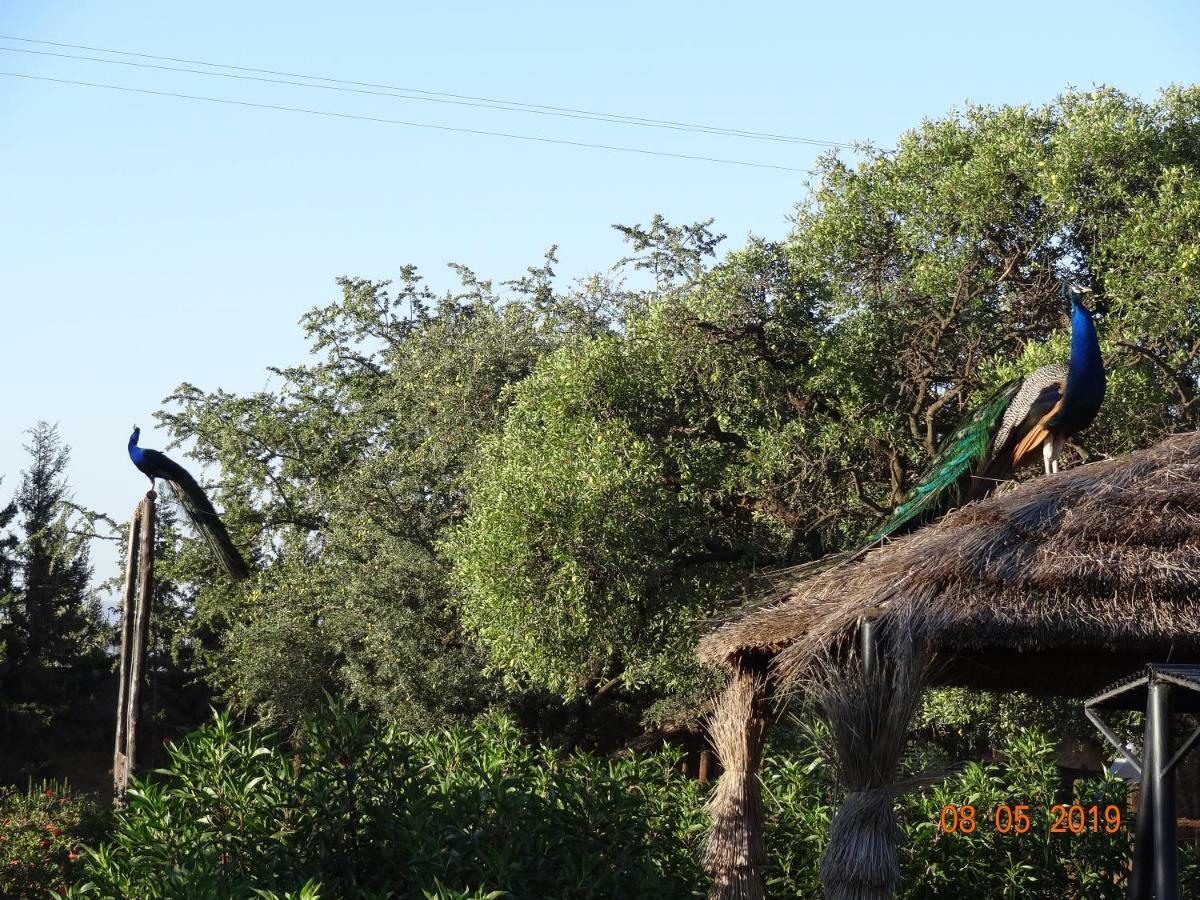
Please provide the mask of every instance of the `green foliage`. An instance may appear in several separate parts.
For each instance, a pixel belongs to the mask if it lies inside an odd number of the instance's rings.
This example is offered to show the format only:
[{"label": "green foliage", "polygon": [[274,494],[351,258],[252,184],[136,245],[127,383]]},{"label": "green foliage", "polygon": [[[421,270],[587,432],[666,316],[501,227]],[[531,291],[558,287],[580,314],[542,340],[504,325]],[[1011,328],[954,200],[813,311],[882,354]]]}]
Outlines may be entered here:
[{"label": "green foliage", "polygon": [[1080,745],[1096,739],[1096,733],[1085,717],[1080,700],[1048,697],[1036,697],[1016,692],[997,693],[961,688],[935,688],[927,691],[911,725],[911,732],[932,765],[946,765],[965,759],[980,759],[1032,729],[1052,738],[1058,746]]},{"label": "green foliage", "polygon": [[310,720],[291,746],[251,729],[237,729],[225,715],[170,749],[171,765],[133,788],[109,841],[90,853],[86,882],[75,895],[156,898],[244,897],[255,891],[316,891],[336,897],[434,897],[438,898],[695,896],[700,879],[696,849],[704,828],[699,786],[681,774],[677,753],[607,759],[527,746],[510,720],[494,717],[475,727],[422,736],[371,727],[368,719],[337,705],[320,719]]},{"label": "green foliage", "polygon": [[681,229],[661,221],[621,229],[637,251],[629,260],[655,274],[655,289],[628,307],[620,333],[570,343],[546,358],[513,392],[513,407],[476,462],[467,517],[447,543],[466,621],[510,679],[572,696],[619,676],[680,696],[701,682],[689,672],[688,628],[729,604],[756,569],[800,562],[849,545],[871,532],[904,495],[954,425],[1000,382],[1066,355],[1067,319],[1056,280],[1067,273],[1095,285],[1102,300],[1101,335],[1112,377],[1102,420],[1070,450],[1081,458],[1121,452],[1199,423],[1194,396],[1200,369],[1200,327],[1192,273],[1200,254],[1200,88],[1170,90],[1150,104],[1112,90],[1067,94],[1045,107],[971,107],[913,129],[894,151],[874,153],[853,168],[833,155],[822,160],[816,186],[797,210],[795,230],[781,246],[753,239],[708,270],[703,264],[716,245],[704,222]]},{"label": "green foliage", "polygon": [[[693,673],[673,671],[688,655],[696,600],[730,588],[728,581],[714,586],[708,547],[719,542],[720,525],[702,485],[693,493],[671,482],[692,482],[694,468],[715,464],[698,453],[665,458],[646,431],[661,424],[659,411],[646,408],[662,396],[646,396],[657,375],[632,341],[607,336],[554,355],[516,390],[516,406],[501,433],[485,447],[469,528],[446,552],[456,559],[456,581],[461,590],[465,624],[480,636],[494,665],[533,684],[570,697],[617,674],[631,687],[653,680],[659,688],[676,685]],[[607,392],[630,395],[611,416],[597,410]],[[642,415],[627,415],[636,406]]]},{"label": "green foliage", "polygon": [[[0,731],[7,739],[34,742],[42,738],[55,718],[72,706],[77,713],[102,678],[108,663],[103,650],[109,636],[97,599],[90,589],[91,574],[87,539],[77,528],[79,518],[69,499],[66,473],[70,453],[58,434],[57,427],[42,422],[30,430],[29,468],[25,471],[14,504],[20,515],[21,539],[18,544],[11,535],[0,539],[0,672]],[[0,525],[12,520],[12,506],[0,514]]]},{"label": "green foliage", "polygon": [[[1134,817],[1126,812],[1126,786],[1117,779],[1077,781],[1071,803],[1099,807],[1099,830],[1093,831],[1088,817],[1083,833],[1054,833],[1052,806],[1066,799],[1054,760],[1054,745],[1038,727],[1008,733],[999,744],[1001,762],[969,764],[934,786],[918,788],[902,795],[896,806],[902,831],[900,900],[923,900],[963,896],[1096,900],[1124,898],[1125,870],[1131,852]],[[802,721],[773,739],[762,769],[769,863],[766,876],[769,897],[821,897],[818,874],[829,823],[842,797],[824,748],[829,745],[823,726]],[[974,805],[976,826],[972,833],[941,831],[942,807]],[[1029,831],[1002,833],[995,826],[997,806],[1013,807],[1028,805]],[[1121,828],[1112,834],[1106,830],[1102,810],[1111,804],[1121,808]],[[922,764],[940,751],[917,743],[911,750],[909,765]]]},{"label": "green foliage", "polygon": [[43,782],[21,791],[11,787],[0,787],[0,897],[42,897],[55,888],[62,889],[77,877],[82,867],[83,845],[99,839],[107,822],[106,813],[90,798],[71,794],[67,785],[55,782]]},{"label": "green foliage", "polygon": [[[1058,770],[1054,763],[1054,746],[1040,731],[1032,730],[1012,736],[1003,747],[1005,764],[969,764],[961,773],[932,789],[909,798],[902,813],[908,840],[903,859],[903,897],[915,900],[964,895],[964,891],[995,898],[1045,897],[1114,900],[1126,896],[1125,871],[1132,843],[1132,816],[1125,812],[1125,784],[1118,779],[1080,782],[1070,803],[1098,807],[1098,830],[1091,830],[1091,819],[1085,816],[1085,829],[1080,833],[1055,833],[1050,830],[1059,817],[1051,811],[1060,793]],[[945,806],[974,806],[976,827],[970,832],[941,830],[941,812]],[[1004,833],[997,826],[997,807],[1004,806],[1014,811],[1017,805],[1028,805],[1029,831]],[[1121,828],[1110,834],[1106,829],[1102,811],[1111,804],[1122,811]],[[1008,828],[1008,820],[1000,813],[1001,828]]]},{"label": "green foliage", "polygon": [[526,376],[540,356],[574,332],[592,333],[605,327],[608,286],[597,279],[565,298],[549,288],[553,255],[501,293],[460,266],[461,291],[435,299],[412,268],[403,269],[396,290],[384,283],[343,279],[341,300],[304,317],[315,358],[312,364],[278,371],[279,386],[245,398],[181,385],[172,398],[177,410],[162,418],[178,439],[192,441],[197,458],[220,465],[223,506],[236,539],[258,549],[259,575],[241,589],[212,574],[202,553],[183,554],[170,574],[180,583],[197,584],[195,629],[221,638],[203,658],[215,680],[238,705],[281,723],[295,723],[305,711],[321,707],[323,691],[345,694],[365,708],[412,727],[432,727],[468,718],[492,701],[495,693],[476,645],[466,638],[450,601],[445,562],[436,549],[441,534],[465,515],[465,473],[507,405],[506,387]]},{"label": "green foliage", "polygon": [[[544,359],[533,373],[513,390],[513,407],[478,459],[468,517],[443,547],[452,560],[465,620],[509,678],[572,697],[619,677],[627,688],[650,686],[660,695],[693,693],[703,683],[690,657],[696,617],[711,612],[737,590],[755,560],[784,556],[792,535],[791,522],[779,520],[780,502],[753,497],[751,492],[777,464],[764,450],[787,452],[775,439],[787,390],[772,365],[711,338],[682,297],[671,295],[628,315],[623,333],[575,341]],[[753,324],[762,318],[762,307],[799,291],[777,246],[758,243],[715,268],[693,303],[710,314],[746,289],[729,314]],[[793,331],[787,336],[765,335],[769,356],[782,358],[805,338]],[[813,316],[808,308],[785,314],[796,322]]]},{"label": "green foliage", "polygon": [[695,712],[706,682],[690,654],[696,629],[759,589],[754,574],[840,550],[872,533],[912,486],[942,440],[999,383],[1066,355],[1067,317],[1056,279],[1069,274],[1097,288],[1110,391],[1099,422],[1067,450],[1079,460],[1118,453],[1200,424],[1195,398],[1200,376],[1200,114],[1200,89],[1191,86],[1145,101],[1111,89],[1066,93],[1045,106],[969,106],[913,128],[892,151],[868,153],[854,166],[834,155],[823,158],[786,241],[751,240],[718,260],[711,222],[617,226],[631,247],[616,281],[596,276],[564,290],[555,285],[552,258],[498,289],[460,266],[461,289],[437,299],[407,267],[396,284],[344,279],[342,300],[304,317],[314,354],[312,364],[279,370],[276,387],[244,397],[181,385],[161,420],[204,461],[220,465],[220,496],[239,543],[254,548],[261,574],[244,587],[231,587],[185,544],[169,575],[196,590],[193,627],[209,673],[230,699],[282,723],[295,722],[330,690],[410,727],[440,727],[531,690],[589,708],[616,695],[651,718]]},{"label": "green foliage", "polygon": [[16,552],[19,537],[7,531],[17,514],[16,502],[11,502],[0,509],[0,667],[4,666],[8,644],[11,639],[8,629],[13,615],[13,606],[16,600],[14,586],[17,567]]},{"label": "green foliage", "polygon": [[[470,728],[422,735],[371,727],[369,720],[336,704],[288,742],[233,725],[225,715],[170,749],[171,764],[134,788],[107,841],[89,852],[85,871],[66,896],[136,896],[145,898],[336,897],[354,898],[702,897],[708,889],[699,861],[707,789],[682,775],[677,751],[606,758],[525,744],[510,720],[494,716]],[[1050,740],[1035,729],[1008,737],[997,762],[968,765],[934,786],[915,788],[896,801],[903,829],[901,900],[966,896],[1099,900],[1123,896],[1135,818],[1126,812],[1125,784],[1114,779],[1080,781],[1064,795]],[[830,819],[842,797],[829,761],[827,729],[806,715],[776,729],[762,766],[768,897],[820,897],[818,874]],[[1122,810],[1121,828],[1109,834],[1101,811],[1095,831],[1088,816],[1082,833],[1054,833],[1052,806],[1065,800],[1085,807],[1115,805]],[[943,806],[975,806],[975,831],[945,833],[940,826]],[[1029,831],[1004,833],[995,827],[996,806],[1028,805]],[[1184,856],[1184,891],[1200,887],[1195,854]]]}]

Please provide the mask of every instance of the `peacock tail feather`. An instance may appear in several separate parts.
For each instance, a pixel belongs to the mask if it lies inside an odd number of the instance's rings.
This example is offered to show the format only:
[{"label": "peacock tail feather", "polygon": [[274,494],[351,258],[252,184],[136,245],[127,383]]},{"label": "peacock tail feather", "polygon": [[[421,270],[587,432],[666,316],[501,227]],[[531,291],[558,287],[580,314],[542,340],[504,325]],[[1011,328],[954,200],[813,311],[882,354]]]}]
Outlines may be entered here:
[{"label": "peacock tail feather", "polygon": [[921,523],[966,499],[972,476],[988,461],[994,438],[1005,414],[1022,385],[1024,379],[1014,379],[1001,386],[943,442],[918,484],[909,492],[884,525],[866,541],[868,546],[907,527]]},{"label": "peacock tail feather", "polygon": [[[211,502],[193,476],[181,466],[161,453],[155,453],[155,463],[160,476],[170,487],[177,501],[184,510],[194,527],[204,538],[228,574],[237,581],[249,577],[249,568],[228,533]],[[156,451],[145,451],[148,455]]]}]

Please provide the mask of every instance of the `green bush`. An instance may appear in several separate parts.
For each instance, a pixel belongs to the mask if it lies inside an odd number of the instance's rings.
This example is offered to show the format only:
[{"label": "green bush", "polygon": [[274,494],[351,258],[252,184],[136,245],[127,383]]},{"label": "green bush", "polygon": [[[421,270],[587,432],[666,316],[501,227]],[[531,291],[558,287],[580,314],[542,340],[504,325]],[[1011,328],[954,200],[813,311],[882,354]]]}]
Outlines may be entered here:
[{"label": "green bush", "polygon": [[237,729],[225,715],[170,749],[170,765],[132,788],[109,841],[91,853],[85,882],[69,894],[150,898],[236,898],[299,890],[308,882],[310,895],[349,897],[485,898],[502,896],[580,898],[693,897],[702,881],[696,849],[705,827],[699,787],[683,775],[677,753],[609,759],[528,747],[511,721],[494,717],[471,729],[424,736],[370,728],[367,719],[338,708],[309,724],[297,744],[289,745],[248,729]]},{"label": "green bush", "polygon": [[0,787],[0,897],[45,897],[53,888],[61,889],[75,879],[82,864],[82,843],[96,841],[102,833],[106,813],[90,798],[72,795],[65,783],[47,782],[36,785],[31,782],[25,791],[9,787]]},{"label": "green bush", "polygon": [[[1082,900],[1114,900],[1125,896],[1125,871],[1131,847],[1133,818],[1125,813],[1126,787],[1118,778],[1077,782],[1071,801],[1087,809],[1097,806],[1096,831],[1089,816],[1081,833],[1051,831],[1059,816],[1052,811],[1059,802],[1060,782],[1052,744],[1037,730],[1010,735],[1003,746],[1004,764],[971,764],[943,783],[907,797],[900,814],[909,842],[903,853],[903,895],[906,900],[963,896],[998,898],[1078,898]],[[969,833],[942,830],[941,814],[946,805],[960,809],[968,804],[975,809],[975,828]],[[1003,806],[1011,812],[1019,805],[1028,806],[1028,830],[1018,834],[1006,814],[1001,812],[997,828],[997,808]],[[1120,828],[1109,834],[1102,813],[1109,804],[1120,808],[1122,816]]]},{"label": "green bush", "polygon": [[[472,727],[423,736],[372,727],[368,719],[336,706],[289,743],[235,725],[225,715],[172,748],[170,765],[135,786],[106,843],[89,852],[85,875],[65,896],[164,898],[432,898],[436,900],[485,900],[489,898],[679,898],[704,896],[708,884],[699,864],[706,789],[682,775],[677,751],[607,758],[529,746],[509,719],[493,717]],[[1062,797],[1051,741],[1033,729],[1007,737],[1000,762],[969,765],[938,784],[909,791],[896,803],[904,839],[900,900],[969,896],[1104,900],[1123,896],[1134,821],[1125,815],[1118,831],[1051,832],[1051,809]],[[821,726],[797,723],[777,730],[762,770],[768,865],[765,875],[769,897],[821,897],[818,872],[831,816],[841,798]],[[1074,803],[1125,806],[1125,785],[1117,779],[1078,782]],[[943,806],[976,807],[975,831],[946,833],[938,826]],[[995,808],[1029,806],[1029,831],[1004,834],[995,827]],[[1200,858],[1184,853],[1184,893],[1200,895]],[[921,753],[913,753],[908,767],[922,766]]]}]

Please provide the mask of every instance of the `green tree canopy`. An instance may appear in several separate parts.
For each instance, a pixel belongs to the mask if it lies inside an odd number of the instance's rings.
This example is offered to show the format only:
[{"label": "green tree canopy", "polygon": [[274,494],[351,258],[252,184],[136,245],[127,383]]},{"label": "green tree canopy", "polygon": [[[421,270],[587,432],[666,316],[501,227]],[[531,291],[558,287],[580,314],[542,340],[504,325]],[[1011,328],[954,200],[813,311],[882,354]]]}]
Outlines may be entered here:
[{"label": "green tree canopy", "polygon": [[[55,426],[42,422],[30,430],[30,443],[25,447],[31,458],[14,501],[23,538],[16,544],[11,536],[0,542],[0,578],[4,579],[9,598],[0,630],[5,649],[0,658],[0,691],[8,726],[29,736],[35,735],[68,705],[86,700],[86,692],[95,686],[94,669],[103,665],[103,646],[107,637],[97,599],[90,590],[91,573],[86,532],[77,528],[77,516],[69,501],[66,471],[70,455]],[[0,518],[0,525],[12,519],[12,506]],[[15,547],[15,560],[6,564],[9,552]],[[17,577],[15,587],[11,576],[13,568]]]},{"label": "green tree canopy", "polygon": [[902,498],[944,435],[992,386],[1067,354],[1067,316],[1056,281],[1070,275],[1096,287],[1110,387],[1101,420],[1068,450],[1078,459],[1121,452],[1196,424],[1200,349],[1200,88],[1172,88],[1149,102],[1110,89],[1068,93],[1043,107],[968,107],[914,128],[892,150],[823,158],[784,241],[750,240],[721,257],[711,222],[619,226],[630,250],[617,269],[563,289],[554,281],[553,258],[499,287],[458,266],[461,288],[436,298],[409,267],[394,284],[345,278],[341,300],[304,317],[314,361],[276,372],[277,385],[247,397],[181,385],[161,420],[198,458],[219,468],[219,497],[237,540],[254,550],[260,573],[243,587],[232,586],[184,541],[168,575],[194,590],[195,620],[211,675],[230,697],[288,722],[321,704],[322,691],[340,692],[394,720],[421,727],[470,716],[510,692],[538,691],[580,703],[618,696],[659,719],[688,704],[706,684],[690,650],[704,624],[760,589],[756,573],[818,557],[860,539]]},{"label": "green tree canopy", "polygon": [[466,514],[464,474],[507,404],[506,387],[523,379],[542,355],[572,335],[605,331],[613,287],[595,278],[563,298],[551,290],[553,250],[544,264],[499,289],[460,266],[461,290],[435,298],[413,268],[402,269],[398,284],[343,279],[341,300],[304,317],[315,362],[277,371],[278,387],[244,397],[182,385],[170,399],[175,408],[161,418],[178,439],[192,441],[192,455],[221,467],[221,498],[236,538],[257,548],[261,573],[243,589],[204,575],[204,559],[181,556],[180,580],[198,584],[196,626],[222,636],[218,653],[208,656],[209,669],[231,699],[287,722],[323,704],[322,692],[346,693],[362,706],[416,728],[472,715],[492,701],[492,689],[477,645],[463,630],[448,595],[447,564],[436,548],[441,534]]},{"label": "green tree canopy", "polygon": [[1151,104],[1112,90],[1067,94],[1045,107],[970,107],[905,134],[894,151],[873,153],[853,167],[834,155],[822,160],[812,192],[797,208],[794,232],[780,245],[754,240],[707,271],[695,266],[700,225],[674,230],[662,223],[625,231],[657,277],[653,296],[632,311],[622,332],[574,342],[546,357],[516,391],[502,429],[488,439],[473,476],[470,513],[449,544],[465,619],[509,678],[570,696],[621,679],[653,683],[660,694],[685,689],[695,628],[729,602],[757,569],[803,561],[860,538],[906,491],[940,440],[986,389],[1066,353],[1066,314],[1057,279],[1068,275],[1094,284],[1102,301],[1102,337],[1112,379],[1102,420],[1071,450],[1079,457],[1121,452],[1197,422],[1194,399],[1200,362],[1197,261],[1200,250],[1200,89],[1170,89]]}]

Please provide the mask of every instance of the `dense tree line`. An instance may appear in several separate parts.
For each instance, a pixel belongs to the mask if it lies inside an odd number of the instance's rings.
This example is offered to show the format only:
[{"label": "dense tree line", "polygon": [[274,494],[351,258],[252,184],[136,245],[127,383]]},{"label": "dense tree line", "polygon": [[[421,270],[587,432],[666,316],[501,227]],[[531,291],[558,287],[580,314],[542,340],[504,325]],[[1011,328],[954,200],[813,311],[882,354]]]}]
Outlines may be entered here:
[{"label": "dense tree line", "polygon": [[109,632],[91,584],[93,574],[84,519],[71,503],[66,474],[70,452],[53,425],[41,422],[29,431],[28,462],[13,500],[0,513],[0,733],[9,749],[21,746],[28,762],[35,764],[52,729],[70,723],[80,726],[94,725],[94,697],[105,685],[108,663]]},{"label": "dense tree line", "polygon": [[[900,499],[948,429],[995,384],[1066,355],[1067,321],[1056,280],[1068,274],[1096,288],[1110,386],[1101,421],[1068,450],[1077,461],[1119,453],[1196,424],[1200,360],[1200,88],[1178,88],[1145,102],[1113,90],[1070,92],[1042,107],[970,107],[919,125],[892,150],[824,157],[783,241],[753,238],[727,252],[711,222],[617,226],[628,250],[610,271],[562,285],[554,250],[515,280],[495,283],[454,265],[459,287],[437,295],[410,266],[393,282],[343,278],[339,299],[302,318],[313,356],[307,364],[274,370],[275,387],[244,395],[183,384],[167,398],[159,423],[201,463],[236,541],[251,553],[257,573],[242,586],[223,578],[206,551],[162,504],[153,666],[162,693],[154,701],[186,718],[214,691],[238,708],[288,727],[336,695],[389,721],[418,730],[469,721],[487,708],[506,707],[529,727],[566,742],[627,740],[649,725],[691,726],[714,679],[694,662],[691,646],[706,623],[762,590],[761,572],[813,559],[859,539]],[[62,481],[67,456],[52,428],[38,428],[16,504],[0,511],[0,672],[5,718],[50,716],[65,703],[67,660],[103,656],[107,638],[88,593],[89,563]]]},{"label": "dense tree line", "polygon": [[208,635],[201,664],[230,699],[286,723],[319,705],[323,692],[340,693],[396,722],[421,727],[463,719],[495,704],[585,718],[618,709],[626,722],[689,719],[708,684],[690,649],[703,623],[759,589],[755,574],[820,556],[860,537],[901,498],[944,434],[992,385],[1066,354],[1067,328],[1056,280],[1068,274],[1096,287],[1111,388],[1101,420],[1069,452],[1078,460],[1116,454],[1196,424],[1200,332],[1200,90],[1172,88],[1150,103],[1114,91],[1070,92],[1044,107],[971,107],[913,129],[894,150],[869,152],[857,165],[826,156],[785,240],[752,239],[723,255],[711,223],[619,227],[631,251],[610,272],[564,286],[554,278],[555,253],[516,280],[496,285],[458,266],[461,288],[436,297],[410,267],[393,283],[344,279],[341,299],[302,320],[315,358],[307,365],[277,371],[280,387],[246,396],[182,385],[169,399],[161,422],[220,470],[220,496],[239,539],[255,549],[261,572],[245,590],[229,587],[194,550],[181,552],[182,579],[195,587],[195,621]]}]

